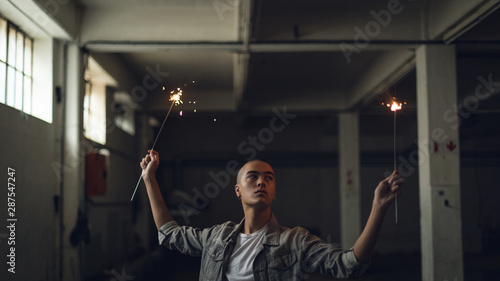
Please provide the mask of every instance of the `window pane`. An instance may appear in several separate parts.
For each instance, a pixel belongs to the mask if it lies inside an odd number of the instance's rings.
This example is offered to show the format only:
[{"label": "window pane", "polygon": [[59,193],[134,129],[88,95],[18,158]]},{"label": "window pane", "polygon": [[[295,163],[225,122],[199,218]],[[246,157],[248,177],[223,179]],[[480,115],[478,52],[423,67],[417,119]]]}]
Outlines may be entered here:
[{"label": "window pane", "polygon": [[106,139],[106,108],[105,104],[106,98],[106,84],[92,84],[90,91],[89,100],[89,109],[87,117],[87,123],[84,135],[88,138],[105,145]]},{"label": "window pane", "polygon": [[10,67],[8,67],[7,72],[7,105],[14,107],[12,106],[14,106],[15,92],[14,93],[15,85],[15,72],[14,68]]},{"label": "window pane", "polygon": [[0,62],[0,103],[5,103],[5,99],[6,81],[6,69],[5,64]]},{"label": "window pane", "polygon": [[7,40],[7,22],[3,19],[0,18],[0,61],[6,62]]},{"label": "window pane", "polygon": [[90,102],[90,98],[91,84],[87,82],[86,81],[85,88],[84,102],[83,119],[83,126],[84,132],[89,129],[89,117],[90,105],[89,107]]},{"label": "window pane", "polygon": [[24,71],[26,75],[31,76],[32,62],[32,40],[27,37],[26,36],[25,43],[25,49],[24,47],[25,52],[24,63]]},{"label": "window pane", "polygon": [[32,98],[31,91],[31,86],[32,82],[30,77],[24,76],[24,100],[23,111],[28,114],[31,114],[31,102]]},{"label": "window pane", "polygon": [[23,71],[24,61],[23,62],[24,56],[23,57],[24,51],[24,37],[22,33],[18,32],[17,35],[17,50],[16,55],[17,53],[16,60],[16,69],[22,72]]},{"label": "window pane", "polygon": [[15,94],[15,108],[21,110],[22,110],[23,104],[23,76],[21,72],[17,71],[15,72],[16,77]]},{"label": "window pane", "polygon": [[13,27],[9,28],[8,45],[8,64],[12,66],[16,65],[15,64],[16,54],[16,31]]}]

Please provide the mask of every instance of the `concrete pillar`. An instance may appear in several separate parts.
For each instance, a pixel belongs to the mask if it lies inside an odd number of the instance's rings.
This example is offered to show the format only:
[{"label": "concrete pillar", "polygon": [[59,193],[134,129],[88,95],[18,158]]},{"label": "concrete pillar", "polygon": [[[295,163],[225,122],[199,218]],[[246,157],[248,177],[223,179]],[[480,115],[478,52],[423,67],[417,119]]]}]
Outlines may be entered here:
[{"label": "concrete pillar", "polygon": [[242,109],[242,106],[245,107],[244,103],[244,99],[245,93],[247,86],[248,70],[249,66],[250,54],[246,53],[237,53],[233,55],[233,86],[234,98],[234,110]]},{"label": "concrete pillar", "polygon": [[82,201],[84,177],[85,151],[88,144],[84,141],[83,134],[83,75],[82,71],[83,57],[80,47],[76,44],[71,44],[67,46],[66,60],[66,86],[65,101],[66,105],[65,114],[64,159],[63,181],[64,185],[61,193],[62,201],[63,228],[62,241],[62,259],[61,263],[62,267],[60,270],[61,280],[80,280],[81,275],[80,268],[80,251],[79,247],[73,247],[70,243],[70,235],[76,224],[78,207]]},{"label": "concrete pillar", "polygon": [[340,213],[341,235],[341,246],[344,248],[349,248],[353,246],[361,232],[361,210],[360,187],[360,164],[359,141],[359,112],[339,113],[339,160],[340,182]]},{"label": "concrete pillar", "polygon": [[422,274],[423,281],[463,281],[463,262],[462,245],[459,164],[459,133],[456,124],[456,113],[452,110],[457,104],[456,57],[454,46],[429,46],[423,45],[416,50],[417,86],[417,109],[419,153],[419,181],[421,224]]},{"label": "concrete pillar", "polygon": [[[149,249],[150,245],[157,244],[157,232],[151,227],[154,223],[146,188],[145,187],[144,182],[141,182],[136,195],[132,204],[137,204],[138,206],[135,224],[135,231],[141,239],[143,246]],[[151,126],[149,125],[148,120],[149,116],[144,113],[139,115],[136,119],[139,123],[138,130],[136,135],[139,139],[139,143],[140,147],[137,162],[138,163],[151,147],[155,137]],[[138,164],[136,170],[137,178],[141,176],[141,170]],[[151,237],[156,240],[151,244]],[[165,202],[169,199],[165,198]],[[153,231],[156,233],[151,233]]]}]

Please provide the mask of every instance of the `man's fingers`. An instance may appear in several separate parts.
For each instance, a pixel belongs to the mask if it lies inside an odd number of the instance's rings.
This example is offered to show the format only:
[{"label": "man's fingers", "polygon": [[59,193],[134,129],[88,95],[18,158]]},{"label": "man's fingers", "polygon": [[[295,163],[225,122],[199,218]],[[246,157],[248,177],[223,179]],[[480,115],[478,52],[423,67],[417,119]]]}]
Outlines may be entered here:
[{"label": "man's fingers", "polygon": [[147,165],[148,165],[149,161],[148,162],[145,156],[144,159],[143,157],[140,163],[140,165],[142,169],[146,169]]},{"label": "man's fingers", "polygon": [[151,162],[152,158],[150,155],[146,155],[143,159],[142,157],[141,163],[140,161],[141,168],[145,169],[150,162]]},{"label": "man's fingers", "polygon": [[[150,169],[152,173],[155,170],[158,165],[159,159],[159,153],[153,150],[148,150],[148,154],[145,155],[144,158],[141,159],[140,166],[144,173],[148,168]],[[152,166],[150,167],[149,167],[150,163],[152,162],[155,161],[155,163],[151,164]]]},{"label": "man's fingers", "polygon": [[383,184],[390,184],[390,181],[392,176],[390,176],[386,178],[379,183]]},{"label": "man's fingers", "polygon": [[390,185],[399,184],[403,183],[405,179],[403,178],[398,174],[394,175],[394,174],[390,176],[389,177],[388,184]]},{"label": "man's fingers", "polygon": [[152,150],[148,150],[149,154],[148,157],[150,157],[151,161],[154,160],[158,160],[159,158],[159,153],[156,151]]}]

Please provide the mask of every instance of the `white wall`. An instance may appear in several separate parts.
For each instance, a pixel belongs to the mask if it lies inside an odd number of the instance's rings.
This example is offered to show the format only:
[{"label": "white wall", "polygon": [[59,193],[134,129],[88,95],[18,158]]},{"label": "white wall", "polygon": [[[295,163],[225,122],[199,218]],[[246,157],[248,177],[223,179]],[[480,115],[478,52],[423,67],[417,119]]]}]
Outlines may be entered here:
[{"label": "white wall", "polygon": [[[57,258],[55,249],[57,245],[56,234],[58,221],[53,201],[59,186],[59,181],[52,164],[58,160],[58,149],[56,141],[57,131],[56,127],[60,120],[56,115],[52,123],[48,123],[37,118],[23,114],[19,111],[0,103],[0,163],[2,172],[0,178],[6,188],[2,190],[0,206],[0,218],[4,225],[7,218],[7,171],[9,167],[15,169],[16,187],[15,191],[16,215],[17,219],[15,233],[16,272],[14,280],[53,279],[55,272],[53,267]],[[48,58],[45,77],[38,76],[33,79],[47,79],[45,91],[50,91],[49,96],[53,96],[51,92],[53,88],[52,63],[53,59],[60,59],[57,54],[53,58],[53,42],[45,40],[44,45],[49,45],[43,55]],[[0,245],[0,253],[7,253],[7,241],[3,239]],[[2,225],[0,233],[6,233],[6,226]],[[2,269],[0,276],[7,276],[7,271]],[[54,109],[57,110],[58,106],[54,101]],[[35,40],[35,50],[38,44]]]}]

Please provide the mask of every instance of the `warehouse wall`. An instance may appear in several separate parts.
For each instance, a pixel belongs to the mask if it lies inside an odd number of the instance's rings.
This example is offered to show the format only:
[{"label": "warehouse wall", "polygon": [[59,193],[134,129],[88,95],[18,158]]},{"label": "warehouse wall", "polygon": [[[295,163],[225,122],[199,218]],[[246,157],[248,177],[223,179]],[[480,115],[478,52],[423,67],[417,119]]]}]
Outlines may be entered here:
[{"label": "warehouse wall", "polygon": [[[89,244],[85,246],[84,253],[85,270],[83,277],[99,276],[106,270],[122,271],[117,265],[134,255],[139,245],[137,240],[138,232],[144,231],[143,236],[148,237],[150,232],[147,228],[136,230],[136,221],[151,222],[149,216],[137,217],[137,202],[131,202],[130,197],[140,174],[140,170],[137,164],[137,158],[138,144],[136,135],[130,135],[115,125],[114,118],[117,111],[114,107],[114,101],[113,96],[115,92],[120,91],[130,92],[137,83],[117,56],[113,54],[91,53],[91,55],[117,83],[117,87],[107,87],[106,92],[106,145],[101,145],[93,142],[93,148],[97,150],[104,149],[107,153],[107,182],[106,194],[87,197],[85,206],[88,217],[91,237]],[[126,109],[128,114],[137,109],[131,107]]]},{"label": "warehouse wall", "polygon": [[[10,248],[15,247],[15,256],[16,280],[46,280],[54,277],[53,268],[56,262],[56,250],[58,246],[57,233],[58,217],[54,202],[54,196],[58,194],[59,185],[58,170],[53,168],[53,164],[58,162],[58,127],[60,123],[60,117],[57,113],[61,107],[54,101],[54,116],[52,124],[22,113],[16,109],[0,104],[0,166],[1,171],[0,178],[3,187],[0,204],[1,235],[0,252],[10,254]],[[48,74],[46,83],[49,91],[56,85],[60,84],[59,73],[55,67],[62,59],[61,45],[49,39],[35,41],[34,48],[45,49],[43,61]],[[15,189],[12,197],[15,201],[15,230],[9,231],[6,224],[8,217],[7,211],[8,173],[9,168],[14,169]],[[7,270],[1,270],[0,279],[7,280]],[[15,245],[7,242],[7,237],[14,237]],[[35,60],[35,64],[42,62]],[[35,88],[38,81],[34,81]]]},{"label": "warehouse wall", "polygon": [[[249,154],[238,153],[238,146],[247,141],[249,136],[258,136],[259,130],[266,127],[271,117],[250,118],[246,121],[228,116],[217,116],[215,123],[211,115],[185,115],[181,117],[174,117],[167,122],[165,134],[160,137],[157,149],[160,153],[162,163],[158,177],[166,201],[173,200],[170,206],[180,223],[201,227],[206,227],[229,220],[238,221],[243,217],[241,204],[234,195],[235,176],[231,176],[229,184],[224,188],[204,190],[207,184],[217,182],[212,175],[219,175],[228,171],[226,166],[232,159],[242,166]],[[306,227],[326,240],[339,243],[338,170],[336,137],[331,133],[337,129],[326,117],[315,117],[298,114],[282,132],[276,133],[273,139],[257,154],[257,158],[269,161],[276,171],[277,199],[273,205],[273,211],[282,224],[292,227],[298,225]],[[493,178],[486,175],[500,171],[500,166],[489,161],[470,165],[471,157],[463,159],[461,176],[463,199],[462,204],[464,243],[465,253],[482,253],[485,222],[494,225],[495,218],[491,215],[494,208],[491,198],[500,198],[499,191],[488,187],[495,185]],[[409,173],[404,186],[403,195],[398,202],[399,222],[395,223],[393,207],[388,211],[376,250],[380,254],[399,253],[418,253],[420,249],[420,226],[418,165]],[[362,134],[361,173],[362,197],[362,225],[366,222],[370,211],[374,188],[387,172],[392,171],[392,134],[387,136],[372,136]],[[173,190],[199,199],[203,194],[207,198],[198,201],[198,207],[192,205],[192,198],[172,200]],[[419,148],[413,143],[398,150],[398,154],[407,160],[411,152]],[[400,128],[416,128],[416,116],[400,121]],[[409,131],[397,136],[403,139],[416,139],[416,131]],[[180,201],[192,207],[182,211],[177,207]],[[485,192],[489,195],[488,200],[484,200]],[[206,208],[203,201],[208,201]],[[218,176],[224,181],[224,176]],[[381,145],[374,146],[374,142]]]},{"label": "warehouse wall", "polygon": [[[248,142],[248,136],[258,136],[260,130],[266,127],[272,116],[253,118],[244,121],[228,116],[218,116],[215,123],[212,116],[185,116],[172,118],[166,126],[169,134],[161,135],[158,148],[163,163],[159,177],[167,201],[173,190],[183,190],[192,196],[203,197],[200,193],[204,195],[209,203],[204,207],[204,198],[198,202],[198,208],[184,210],[184,217],[179,208],[173,207],[180,223],[186,223],[199,227],[206,227],[229,220],[238,221],[243,217],[241,205],[234,193],[235,176],[232,176],[228,185],[218,191],[204,189],[207,184],[215,182],[213,174],[219,175],[219,179],[225,181],[221,174],[226,173],[226,164],[233,159],[241,166],[251,154],[247,153],[238,154],[238,147],[243,142]],[[268,160],[276,171],[277,199],[273,205],[273,211],[282,224],[292,227],[297,225],[304,226],[324,239],[336,243],[340,243],[339,222],[339,196],[338,155],[335,124],[330,117],[307,116],[298,114],[283,131],[275,134],[273,139],[257,154],[256,158]],[[393,209],[388,213],[377,250],[384,253],[397,252],[414,252],[420,249],[418,197],[418,177],[416,173],[408,178],[399,208],[401,219],[399,225],[395,225]],[[378,151],[371,149],[362,154],[362,168],[361,172],[362,186],[363,226],[368,216],[373,198],[373,191],[386,172],[392,170],[392,156],[387,153],[388,147],[382,143],[390,144],[393,136],[382,136],[378,138],[380,144]],[[363,142],[370,143],[371,136],[367,136]],[[189,215],[189,210],[199,214]]]}]

